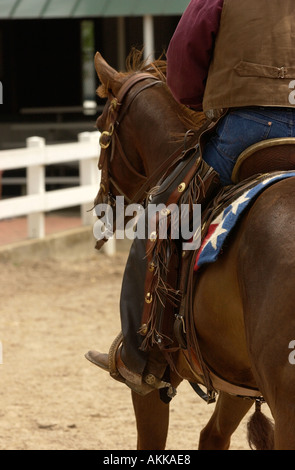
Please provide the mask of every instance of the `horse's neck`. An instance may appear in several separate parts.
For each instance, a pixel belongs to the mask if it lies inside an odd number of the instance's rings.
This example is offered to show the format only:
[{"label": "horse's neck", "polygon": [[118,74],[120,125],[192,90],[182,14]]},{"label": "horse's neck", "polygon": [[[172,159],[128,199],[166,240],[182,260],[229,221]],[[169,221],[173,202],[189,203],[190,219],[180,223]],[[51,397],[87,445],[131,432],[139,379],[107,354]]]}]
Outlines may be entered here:
[{"label": "horse's neck", "polygon": [[169,160],[172,155],[179,153],[184,149],[184,138],[185,134],[188,130],[180,120],[175,117],[167,122],[163,122],[155,126],[149,135],[149,130],[143,130],[139,140],[145,144],[141,146],[140,154],[147,176],[149,176],[157,171],[158,167],[169,161]]},{"label": "horse's neck", "polygon": [[[158,168],[165,164],[173,155],[181,152],[184,147],[184,137],[188,129],[188,125],[185,125],[180,116],[181,111],[169,92],[164,88],[151,88],[149,95],[149,100],[138,101],[138,107],[133,107],[133,112],[128,124],[129,136],[132,140],[139,155],[147,177],[150,177],[157,172]],[[161,177],[168,168],[164,168]]]}]

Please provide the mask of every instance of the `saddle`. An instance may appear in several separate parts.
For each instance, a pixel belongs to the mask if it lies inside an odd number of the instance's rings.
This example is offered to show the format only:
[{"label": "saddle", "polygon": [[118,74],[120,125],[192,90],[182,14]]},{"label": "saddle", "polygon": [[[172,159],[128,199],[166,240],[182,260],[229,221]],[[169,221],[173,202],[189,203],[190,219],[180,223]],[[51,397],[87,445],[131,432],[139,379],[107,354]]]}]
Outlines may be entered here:
[{"label": "saddle", "polygon": [[[170,245],[169,250],[171,255],[168,261],[168,270],[172,275],[167,277],[159,275],[165,287],[164,292],[169,295],[169,301],[151,309],[152,305],[146,304],[144,315],[144,326],[150,324],[151,316],[158,316],[157,325],[157,335],[162,338],[162,351],[171,367],[175,369],[185,378],[194,377],[196,383],[205,385],[207,392],[206,398],[208,402],[215,401],[216,390],[222,390],[238,396],[257,397],[261,395],[259,390],[246,388],[238,384],[231,384],[214,374],[203,361],[201,352],[198,347],[198,343],[193,333],[193,320],[189,318],[192,307],[190,296],[193,283],[195,251],[182,252],[179,247]],[[253,145],[244,151],[238,158],[232,174],[232,180],[236,184],[219,189],[210,202],[202,207],[202,220],[201,241],[205,238],[210,222],[234,200],[246,190],[253,187],[271,172],[295,170],[295,138],[280,138],[266,140]],[[149,253],[149,257],[154,261],[160,253],[159,246],[153,243],[153,248]],[[164,240],[161,244],[161,253],[168,252]],[[194,184],[200,184],[194,173]],[[187,185],[192,193],[192,183]],[[188,200],[191,196],[185,197],[181,201]],[[146,340],[151,336],[145,332]],[[216,190],[216,181],[214,185]],[[177,361],[175,365],[175,357]]]},{"label": "saddle", "polygon": [[295,138],[276,138],[259,142],[246,149],[238,158],[232,173],[232,179],[233,183],[237,183],[257,174],[262,174],[277,171],[286,171],[295,169]]}]

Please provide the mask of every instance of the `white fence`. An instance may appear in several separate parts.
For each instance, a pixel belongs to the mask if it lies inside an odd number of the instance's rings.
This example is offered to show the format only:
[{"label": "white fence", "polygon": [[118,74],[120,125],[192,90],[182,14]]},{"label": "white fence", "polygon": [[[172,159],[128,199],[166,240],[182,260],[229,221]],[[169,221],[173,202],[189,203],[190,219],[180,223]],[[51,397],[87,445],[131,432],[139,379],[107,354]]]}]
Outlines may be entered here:
[{"label": "white fence", "polygon": [[[2,200],[0,202],[0,220],[21,216],[27,216],[28,224],[28,238],[43,238],[45,234],[45,212],[80,205],[81,209],[81,216],[83,225],[93,225],[95,220],[91,208],[100,184],[100,173],[97,167],[100,149],[99,144],[100,132],[83,132],[78,135],[78,142],[54,145],[46,145],[45,139],[38,137],[27,138],[27,148],[0,151],[0,170],[9,170],[23,168],[27,168],[26,185],[26,195]],[[45,166],[49,165],[75,161],[79,162],[79,186],[46,192]],[[111,255],[115,250],[115,242],[112,238],[105,245],[105,251]]]}]

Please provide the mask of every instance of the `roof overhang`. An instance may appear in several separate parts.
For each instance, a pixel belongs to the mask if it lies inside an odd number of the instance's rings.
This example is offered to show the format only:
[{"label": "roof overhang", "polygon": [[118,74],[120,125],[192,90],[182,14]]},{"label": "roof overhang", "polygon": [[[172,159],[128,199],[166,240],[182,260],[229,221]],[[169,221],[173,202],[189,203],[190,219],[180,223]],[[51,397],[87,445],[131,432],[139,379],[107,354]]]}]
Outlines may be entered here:
[{"label": "roof overhang", "polygon": [[16,19],[20,20],[29,19],[87,18],[96,17],[120,17],[152,15],[153,16],[162,16],[181,15],[189,3],[189,0],[0,0],[0,19]]}]

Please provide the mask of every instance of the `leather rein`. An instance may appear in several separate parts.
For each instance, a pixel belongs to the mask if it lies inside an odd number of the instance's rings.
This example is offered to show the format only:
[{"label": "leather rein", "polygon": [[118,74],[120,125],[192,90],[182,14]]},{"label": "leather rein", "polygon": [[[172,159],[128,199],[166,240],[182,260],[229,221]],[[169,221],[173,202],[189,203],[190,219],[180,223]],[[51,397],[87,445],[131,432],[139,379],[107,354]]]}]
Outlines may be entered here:
[{"label": "leather rein", "polygon": [[[110,183],[115,187],[119,194],[124,196],[125,201],[129,204],[143,202],[146,198],[149,189],[157,184],[159,180],[175,162],[182,158],[186,151],[183,144],[164,161],[159,165],[151,175],[145,176],[139,173],[130,162],[126,156],[119,139],[117,132],[118,127],[128,112],[131,105],[136,97],[145,90],[159,84],[163,85],[163,81],[149,73],[136,73],[129,78],[121,87],[117,96],[112,98],[107,113],[107,130],[101,132],[100,140],[101,152],[98,167],[101,171],[101,180],[99,192],[97,198],[100,195],[105,197],[110,205],[115,205],[115,198],[110,191]],[[110,164],[114,157],[116,149],[124,163],[135,177],[141,179],[142,183],[139,190],[131,197],[127,196],[125,191],[121,188],[119,184],[112,176],[110,170]],[[139,88],[133,90],[133,86],[148,79],[153,80]]]}]

